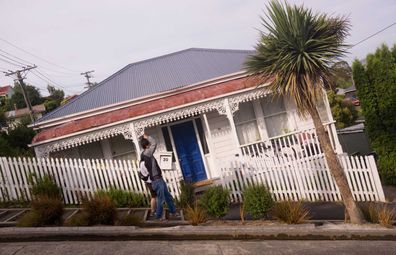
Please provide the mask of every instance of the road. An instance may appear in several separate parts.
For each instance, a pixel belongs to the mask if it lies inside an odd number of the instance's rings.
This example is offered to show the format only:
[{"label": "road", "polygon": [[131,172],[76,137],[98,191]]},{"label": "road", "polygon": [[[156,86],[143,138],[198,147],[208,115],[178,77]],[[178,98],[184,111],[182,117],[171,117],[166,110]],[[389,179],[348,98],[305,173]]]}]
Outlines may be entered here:
[{"label": "road", "polygon": [[142,254],[160,254],[171,255],[176,254],[201,255],[222,254],[220,255],[237,254],[252,254],[256,255],[263,254],[301,254],[308,255],[313,254],[328,255],[356,254],[369,255],[374,254],[378,255],[383,254],[396,254],[396,242],[388,241],[104,241],[76,241],[72,242],[65,241],[61,242],[0,243],[0,255],[23,255],[68,254],[72,255],[83,254],[89,254],[106,255],[115,254],[119,255]]}]

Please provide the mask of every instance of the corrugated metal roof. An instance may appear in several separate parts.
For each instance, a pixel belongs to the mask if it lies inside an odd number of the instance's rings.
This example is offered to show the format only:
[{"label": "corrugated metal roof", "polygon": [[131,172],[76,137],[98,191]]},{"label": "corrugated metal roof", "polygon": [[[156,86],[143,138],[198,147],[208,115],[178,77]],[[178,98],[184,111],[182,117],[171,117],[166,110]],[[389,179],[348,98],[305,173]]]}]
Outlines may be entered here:
[{"label": "corrugated metal roof", "polygon": [[181,51],[150,59],[130,64],[103,81],[93,88],[83,93],[79,96],[65,105],[51,112],[39,119],[36,123],[77,113],[145,96],[178,88],[240,71],[243,69],[243,63],[248,55],[252,54],[254,51],[191,48]]}]

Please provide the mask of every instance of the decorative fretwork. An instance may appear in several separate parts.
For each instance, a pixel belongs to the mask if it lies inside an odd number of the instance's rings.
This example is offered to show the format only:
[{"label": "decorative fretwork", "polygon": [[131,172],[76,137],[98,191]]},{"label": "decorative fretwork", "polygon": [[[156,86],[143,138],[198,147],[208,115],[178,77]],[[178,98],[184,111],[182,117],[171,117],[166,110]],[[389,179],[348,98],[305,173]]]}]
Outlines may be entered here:
[{"label": "decorative fretwork", "polygon": [[129,123],[109,128],[100,130],[86,134],[80,135],[70,138],[38,146],[35,149],[37,156],[42,157],[48,157],[50,152],[68,149],[78,146],[113,137],[122,134],[125,139],[133,139],[133,132]]},{"label": "decorative fretwork", "polygon": [[255,89],[250,91],[224,98],[216,99],[202,103],[188,106],[178,109],[172,110],[141,119],[128,123],[112,127],[102,129],[88,133],[38,146],[35,149],[38,156],[47,158],[50,152],[62,150],[101,140],[116,136],[121,134],[125,137],[123,138],[132,140],[136,143],[138,137],[140,137],[144,132],[145,128],[151,127],[173,121],[179,120],[215,110],[217,110],[219,114],[226,115],[230,112],[233,114],[239,109],[239,103],[253,100],[264,96],[268,93],[262,89]]}]

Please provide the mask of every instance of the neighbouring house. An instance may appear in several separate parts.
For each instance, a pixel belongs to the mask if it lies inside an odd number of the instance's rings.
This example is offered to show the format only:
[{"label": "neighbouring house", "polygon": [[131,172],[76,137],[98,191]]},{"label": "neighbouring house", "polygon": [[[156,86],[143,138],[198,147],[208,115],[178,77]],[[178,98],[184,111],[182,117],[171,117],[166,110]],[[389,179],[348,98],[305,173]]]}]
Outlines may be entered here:
[{"label": "neighbouring house", "polygon": [[337,130],[338,136],[344,152],[353,155],[368,155],[373,152],[370,145],[367,135],[364,129],[364,122],[358,124],[341,129]]},{"label": "neighbouring house", "polygon": [[11,98],[14,93],[14,91],[12,87],[13,86],[8,85],[6,86],[0,87],[0,98]]},{"label": "neighbouring house", "polygon": [[359,106],[360,105],[360,101],[357,97],[357,93],[355,85],[353,85],[349,87],[344,89],[342,88],[337,88],[337,94],[345,96],[345,100],[348,100],[352,102],[355,106]]},{"label": "neighbouring house", "polygon": [[[238,157],[268,156],[280,154],[311,155],[319,148],[312,120],[298,115],[294,103],[287,97],[273,98],[265,88],[266,84],[259,84],[257,79],[248,75],[244,70],[244,61],[253,51],[191,48],[170,54],[130,64],[66,104],[47,114],[38,120],[33,125],[39,132],[33,139],[32,144],[38,157],[96,158],[138,160],[141,149],[138,143],[139,137],[145,132],[153,136],[158,142],[156,155],[164,169],[173,168],[182,172],[184,179],[194,182],[219,177],[218,163]],[[317,106],[334,148],[338,153],[342,153],[327,98]]]},{"label": "neighbouring house", "polygon": [[[10,111],[5,112],[5,116],[7,121],[7,125],[10,129],[16,126],[20,123],[23,118],[29,118],[30,114],[29,113],[29,108],[24,108],[20,109],[17,109]],[[46,111],[44,104],[42,104],[38,105],[32,106],[34,118],[37,119],[41,118]]]},{"label": "neighbouring house", "polygon": [[78,96],[79,95],[74,94],[76,95],[71,95],[67,96],[61,101],[61,105],[67,104],[69,102]]}]

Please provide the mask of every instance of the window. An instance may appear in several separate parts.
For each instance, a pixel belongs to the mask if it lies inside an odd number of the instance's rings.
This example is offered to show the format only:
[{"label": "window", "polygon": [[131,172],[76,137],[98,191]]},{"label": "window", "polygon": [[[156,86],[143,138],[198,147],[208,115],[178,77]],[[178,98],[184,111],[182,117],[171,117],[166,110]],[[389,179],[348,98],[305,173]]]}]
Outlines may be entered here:
[{"label": "window", "polygon": [[234,121],[236,128],[238,138],[240,145],[249,144],[261,140],[258,128],[255,114],[252,102],[246,102],[239,105],[239,110],[235,113],[234,117]]},{"label": "window", "polygon": [[261,104],[263,111],[268,135],[270,138],[288,133],[291,131],[289,125],[288,115],[285,107],[283,97],[279,97],[269,98],[268,97],[261,100]]},{"label": "window", "polygon": [[135,148],[134,144],[131,140],[125,139],[121,134],[110,139],[110,143],[112,155],[112,158],[118,160],[133,160],[131,161],[137,160],[137,157]]},{"label": "window", "polygon": [[83,145],[79,146],[78,149],[80,157],[84,159],[98,159],[103,158],[103,154],[102,149],[100,142],[92,142],[94,143],[90,143]]},{"label": "window", "polygon": [[[168,130],[168,128],[169,127],[165,126],[161,128],[163,135],[165,143],[166,149],[167,151],[172,152],[173,152],[173,149],[170,137]],[[176,161],[174,153],[172,153],[172,162],[174,162]]]},{"label": "window", "polygon": [[209,153],[209,149],[207,143],[204,133],[204,132],[201,119],[197,118],[195,121],[196,125],[200,140],[202,149],[204,154],[208,154]]}]

